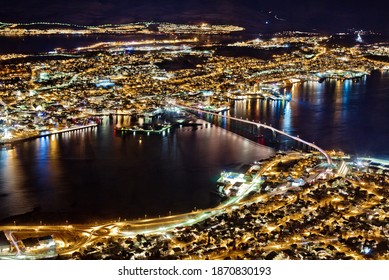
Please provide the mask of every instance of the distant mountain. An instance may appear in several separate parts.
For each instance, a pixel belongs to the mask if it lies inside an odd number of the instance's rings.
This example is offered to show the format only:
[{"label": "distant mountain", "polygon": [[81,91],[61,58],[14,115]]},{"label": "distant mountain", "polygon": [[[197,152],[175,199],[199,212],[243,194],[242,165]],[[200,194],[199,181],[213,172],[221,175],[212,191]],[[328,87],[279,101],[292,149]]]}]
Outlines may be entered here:
[{"label": "distant mountain", "polygon": [[251,0],[140,0],[136,1],[130,0],[62,0],[58,1],[46,0],[20,0],[18,1],[3,1],[0,10],[0,21],[7,22],[29,22],[38,21],[67,22],[83,24],[126,23],[137,21],[163,21],[181,23],[194,23],[205,22],[219,24],[234,24],[243,26],[254,32],[268,32],[289,29],[303,29],[307,31],[314,29],[331,32],[336,31],[343,31],[348,28],[372,29],[389,34],[389,22],[387,18],[387,3],[382,0],[371,0],[365,3],[357,0],[353,1],[317,0],[306,1],[300,0],[271,1],[259,0],[255,1]]}]

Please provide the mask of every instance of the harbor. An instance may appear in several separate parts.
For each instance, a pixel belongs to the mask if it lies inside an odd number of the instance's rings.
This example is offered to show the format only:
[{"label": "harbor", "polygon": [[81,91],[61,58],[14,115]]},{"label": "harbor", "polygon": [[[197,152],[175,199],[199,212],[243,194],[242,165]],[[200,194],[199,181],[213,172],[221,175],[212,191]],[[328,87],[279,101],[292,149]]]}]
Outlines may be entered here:
[{"label": "harbor", "polygon": [[61,129],[53,129],[40,131],[31,135],[26,135],[25,137],[9,138],[4,138],[0,139],[0,145],[2,149],[10,149],[16,144],[20,142],[26,141],[34,139],[41,138],[64,133],[69,132],[91,128],[94,128],[98,126],[98,124],[94,123],[91,124],[75,126],[70,127]]}]

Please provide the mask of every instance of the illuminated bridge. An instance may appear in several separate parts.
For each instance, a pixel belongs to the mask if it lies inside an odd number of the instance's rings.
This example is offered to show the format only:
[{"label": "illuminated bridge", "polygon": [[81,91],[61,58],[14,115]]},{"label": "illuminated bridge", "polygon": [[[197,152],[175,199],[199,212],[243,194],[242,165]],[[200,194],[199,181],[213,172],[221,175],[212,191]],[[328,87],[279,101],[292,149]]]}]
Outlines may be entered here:
[{"label": "illuminated bridge", "polygon": [[316,145],[312,143],[306,141],[295,136],[290,135],[269,125],[263,124],[259,122],[259,123],[234,117],[222,115],[220,114],[207,111],[197,108],[174,104],[174,106],[191,111],[195,111],[220,117],[235,121],[252,125],[257,126],[257,128],[263,127],[263,128],[271,130],[273,133],[277,133],[285,136],[299,142],[304,144],[320,152],[326,159],[328,164],[330,165],[332,164],[332,160],[330,156],[322,149]]}]

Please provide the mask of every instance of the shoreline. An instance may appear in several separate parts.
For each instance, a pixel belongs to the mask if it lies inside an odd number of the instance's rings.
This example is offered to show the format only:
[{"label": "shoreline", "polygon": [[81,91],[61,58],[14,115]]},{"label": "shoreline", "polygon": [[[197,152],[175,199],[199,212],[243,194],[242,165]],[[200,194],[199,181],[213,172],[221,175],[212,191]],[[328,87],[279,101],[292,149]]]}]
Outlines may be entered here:
[{"label": "shoreline", "polygon": [[[101,224],[113,222],[116,217],[98,220],[85,216],[77,214],[79,216],[73,222],[71,218],[71,213],[63,212],[41,212],[39,208],[37,208],[30,211],[17,215],[5,217],[0,220],[0,226],[14,226],[14,222],[16,221],[16,226],[38,226],[41,220],[44,222],[40,225],[63,225],[65,221],[69,221],[69,224],[78,225],[88,225],[92,226],[96,223]],[[219,129],[229,132],[238,137],[243,141],[253,144],[259,148],[265,148],[272,151],[272,155],[266,158],[267,160],[276,154],[276,150],[272,147],[266,146],[220,126],[211,123],[197,117],[200,122],[192,123],[188,124],[182,123],[170,126],[169,128],[165,128],[162,130],[167,132],[172,128],[176,128],[181,129],[187,126],[191,126],[196,127],[201,126],[211,128],[214,126]],[[23,139],[15,141],[14,143],[30,140],[70,131],[99,126],[96,124],[79,127],[76,127],[53,132]],[[164,214],[157,215],[153,216],[149,216],[149,219],[158,219],[166,216]],[[114,128],[114,131],[128,133],[133,133],[128,130],[123,130]],[[183,215],[189,213],[184,211],[185,212],[177,212],[171,214],[173,215]],[[134,217],[132,218],[128,218],[127,221],[137,221],[139,218]],[[147,133],[147,131],[144,130],[135,132],[138,134]],[[216,206],[222,205],[224,201],[220,201]],[[160,134],[159,132],[149,134]],[[253,162],[248,162],[245,164],[249,164]],[[214,175],[220,175],[219,173]]]},{"label": "shoreline", "polygon": [[85,125],[74,127],[64,129],[42,133],[40,132],[39,134],[22,138],[20,138],[12,140],[0,140],[0,147],[12,145],[23,142],[35,139],[53,135],[60,134],[67,132],[89,128],[97,127],[99,125],[97,124],[87,124],[89,125]]}]

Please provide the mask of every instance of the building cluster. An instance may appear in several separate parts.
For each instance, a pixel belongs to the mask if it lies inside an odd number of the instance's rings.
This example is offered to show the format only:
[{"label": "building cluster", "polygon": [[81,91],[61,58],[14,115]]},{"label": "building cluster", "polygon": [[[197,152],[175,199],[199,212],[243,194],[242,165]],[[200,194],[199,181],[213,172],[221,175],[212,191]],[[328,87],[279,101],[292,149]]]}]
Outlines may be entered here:
[{"label": "building cluster", "polygon": [[[261,162],[258,171],[265,179],[258,192],[253,192],[241,203],[219,214],[188,226],[180,226],[172,230],[160,233],[138,234],[131,237],[109,237],[89,245],[67,257],[79,259],[229,259],[382,259],[389,258],[389,221],[387,200],[389,180],[387,176],[380,182],[380,177],[365,170],[365,176],[355,180],[355,176],[363,175],[349,171],[345,177],[336,175],[336,167],[328,178],[315,176],[314,180],[308,183],[313,174],[321,174],[325,168],[316,155],[306,155],[298,157],[287,155],[276,155],[275,157]],[[284,188],[289,182],[300,183],[298,188]],[[347,159],[347,166],[351,169],[355,162]],[[367,180],[367,176],[375,177],[378,182]]]},{"label": "building cluster", "polygon": [[[151,115],[167,103],[181,102],[191,106],[207,106],[202,108],[226,107],[230,99],[264,90],[271,85],[285,86],[291,83],[331,78],[340,79],[358,79],[373,70],[388,68],[388,63],[371,58],[372,54],[387,57],[386,45],[377,44],[367,48],[359,45],[349,47],[327,44],[328,38],[313,34],[281,34],[270,40],[257,39],[223,46],[194,39],[103,43],[74,50],[64,50],[42,55],[0,55],[0,141],[4,142],[36,136],[41,133],[98,123],[100,115],[116,114],[133,115]],[[242,201],[202,220],[161,232],[145,233],[139,230],[129,237],[119,233],[93,239],[90,243],[74,249],[73,255],[63,254],[60,258],[95,259],[375,259],[388,259],[389,208],[387,203],[389,179],[387,165],[369,160],[355,160],[333,153],[335,166],[321,164],[322,159],[315,154],[288,153],[260,162],[245,175],[224,174],[223,180],[231,179],[224,190],[229,199],[251,190],[249,195]],[[159,32],[174,33],[219,34],[238,31],[239,27],[227,26],[159,24]],[[10,239],[0,236],[0,253],[14,252]],[[27,237],[26,242],[33,249],[46,241]],[[239,49],[244,55],[228,55],[228,48]],[[15,28],[2,23],[0,33]],[[250,190],[250,182],[258,180],[258,188]],[[105,27],[126,30],[127,26]]]},{"label": "building cluster", "polygon": [[142,22],[122,24],[107,24],[95,26],[79,25],[75,24],[43,22],[21,23],[0,23],[0,36],[27,36],[50,35],[81,35],[104,34],[126,35],[131,34],[197,34],[202,35],[217,34],[228,34],[232,32],[241,31],[245,29],[242,27],[230,25],[212,25],[205,23],[198,25],[181,24],[150,22]]},{"label": "building cluster", "polygon": [[[228,108],[228,100],[255,94],[260,98],[281,99],[278,89],[291,83],[330,78],[343,79],[357,79],[374,69],[380,69],[387,67],[387,63],[373,60],[368,56],[368,51],[358,45],[354,47],[329,46],[326,42],[327,37],[304,34],[299,36],[278,36],[268,40],[252,40],[227,46],[214,45],[194,39],[156,40],[125,42],[99,43],[74,50],[58,50],[50,54],[13,56],[8,54],[0,56],[0,81],[1,117],[0,137],[26,138],[41,131],[69,127],[72,123],[89,124],[94,115],[122,112],[130,114],[163,106],[167,98],[180,100],[192,105]],[[224,30],[237,31],[229,26],[196,25],[188,27],[184,25],[160,24],[161,29],[190,30],[212,30],[220,33]],[[232,56],[224,53],[223,48],[237,48],[244,52],[248,50],[255,50],[256,54]],[[260,56],[265,51],[267,56]],[[383,47],[377,45],[377,50]]]},{"label": "building cluster", "polygon": [[158,30],[163,33],[187,34],[209,35],[222,34],[228,34],[232,32],[242,31],[245,29],[242,27],[230,25],[211,25],[206,23],[198,24],[200,25],[186,24],[161,23],[158,27]]}]

